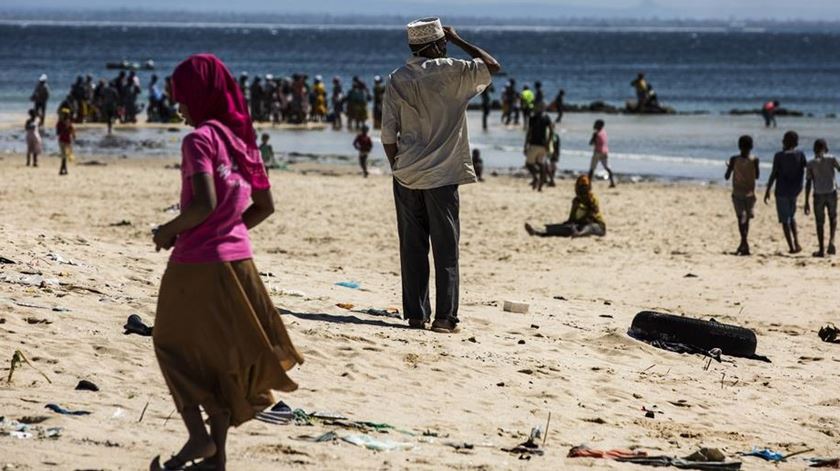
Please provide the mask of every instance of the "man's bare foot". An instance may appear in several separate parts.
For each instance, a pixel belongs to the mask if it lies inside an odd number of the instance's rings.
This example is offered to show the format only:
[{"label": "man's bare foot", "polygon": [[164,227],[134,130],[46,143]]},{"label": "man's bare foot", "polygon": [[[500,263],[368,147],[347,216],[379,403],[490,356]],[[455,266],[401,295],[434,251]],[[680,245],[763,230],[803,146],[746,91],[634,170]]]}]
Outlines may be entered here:
[{"label": "man's bare foot", "polygon": [[820,250],[812,253],[812,256],[816,258],[821,258],[825,257],[825,256],[824,252]]},{"label": "man's bare foot", "polygon": [[826,252],[830,255],[835,255],[836,253],[836,249],[833,243],[830,243],[828,246],[828,252]]},{"label": "man's bare foot", "polygon": [[802,250],[801,246],[797,244],[791,252],[791,254],[797,254],[801,252],[802,252]]}]

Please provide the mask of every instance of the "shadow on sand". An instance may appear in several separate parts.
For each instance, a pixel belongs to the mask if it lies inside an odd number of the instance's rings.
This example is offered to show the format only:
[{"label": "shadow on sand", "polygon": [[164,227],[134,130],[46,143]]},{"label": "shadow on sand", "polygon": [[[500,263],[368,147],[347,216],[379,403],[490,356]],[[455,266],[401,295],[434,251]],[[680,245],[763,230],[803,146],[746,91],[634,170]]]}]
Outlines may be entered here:
[{"label": "shadow on sand", "polygon": [[[401,329],[411,329],[408,325],[401,323],[386,322],[381,320],[371,319],[363,319],[353,315],[334,315],[322,313],[299,313],[280,308],[277,308],[278,313],[295,317],[303,320],[307,320],[325,322],[340,324],[352,324],[379,327]],[[400,321],[395,319],[396,322]]]}]

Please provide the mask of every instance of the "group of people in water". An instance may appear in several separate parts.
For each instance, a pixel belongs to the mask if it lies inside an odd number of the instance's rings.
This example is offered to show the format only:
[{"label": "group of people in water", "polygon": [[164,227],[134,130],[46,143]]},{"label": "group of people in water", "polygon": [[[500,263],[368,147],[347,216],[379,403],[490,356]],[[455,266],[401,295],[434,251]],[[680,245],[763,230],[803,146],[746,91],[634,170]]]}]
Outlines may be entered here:
[{"label": "group of people in water", "polygon": [[345,87],[340,77],[333,77],[330,91],[322,76],[316,75],[311,82],[307,74],[295,74],[290,77],[276,77],[270,73],[262,77],[257,76],[249,80],[248,72],[243,72],[239,78],[239,85],[255,122],[262,122],[300,124],[311,122],[330,122],[335,129],[341,129],[346,119],[347,129],[360,130],[371,117],[369,113],[369,103],[372,103],[372,115],[374,128],[379,129],[381,123],[382,103],[384,88],[383,79],[375,75],[372,89],[360,76],[354,76],[349,87]]},{"label": "group of people in water", "polygon": [[[133,71],[121,71],[115,78],[94,80],[92,75],[78,76],[71,86],[69,91],[59,103],[56,109],[58,115],[68,114],[73,123],[106,123],[110,134],[112,125],[116,122],[123,123],[136,123],[139,115],[145,106],[148,122],[176,122],[181,121],[171,97],[171,78],[166,76],[165,83],[161,84],[156,74],[151,75],[147,87],[148,104],[144,105],[139,102],[142,95],[141,78]],[[47,74],[43,74],[39,79],[31,96],[33,110],[39,119],[39,125],[43,126],[50,93]]]}]

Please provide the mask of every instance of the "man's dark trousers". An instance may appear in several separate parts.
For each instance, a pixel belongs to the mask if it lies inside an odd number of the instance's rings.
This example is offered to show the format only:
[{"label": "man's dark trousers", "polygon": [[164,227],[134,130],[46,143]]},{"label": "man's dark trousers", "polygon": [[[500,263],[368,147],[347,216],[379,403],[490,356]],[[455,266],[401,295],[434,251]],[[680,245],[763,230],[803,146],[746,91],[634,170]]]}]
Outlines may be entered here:
[{"label": "man's dark trousers", "polygon": [[459,287],[459,240],[460,234],[458,185],[452,185],[426,190],[415,190],[404,187],[394,179],[394,192],[400,248],[403,308],[405,318],[429,321],[431,314],[429,291],[430,268],[428,256],[430,245],[433,252],[436,278],[436,300],[435,319],[458,323]]}]

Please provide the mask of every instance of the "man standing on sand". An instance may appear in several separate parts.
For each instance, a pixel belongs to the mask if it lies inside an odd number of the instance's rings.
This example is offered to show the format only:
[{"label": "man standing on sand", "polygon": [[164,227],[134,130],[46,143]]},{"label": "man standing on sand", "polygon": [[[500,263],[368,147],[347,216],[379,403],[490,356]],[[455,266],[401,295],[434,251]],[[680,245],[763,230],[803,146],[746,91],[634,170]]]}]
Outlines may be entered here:
[{"label": "man standing on sand", "polygon": [[[433,332],[457,333],[459,296],[459,240],[460,234],[458,185],[477,181],[470,154],[466,115],[467,104],[491,83],[491,75],[502,68],[490,54],[464,40],[450,27],[443,28],[438,18],[423,18],[407,25],[408,41],[412,54],[405,65],[390,74],[384,97],[381,141],[393,171],[393,182],[400,248],[403,309],[411,327],[422,329],[431,318],[428,252],[431,244],[434,255],[437,296]],[[469,61],[447,58],[447,42],[452,42],[473,58]]]}]

